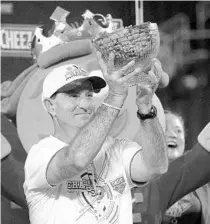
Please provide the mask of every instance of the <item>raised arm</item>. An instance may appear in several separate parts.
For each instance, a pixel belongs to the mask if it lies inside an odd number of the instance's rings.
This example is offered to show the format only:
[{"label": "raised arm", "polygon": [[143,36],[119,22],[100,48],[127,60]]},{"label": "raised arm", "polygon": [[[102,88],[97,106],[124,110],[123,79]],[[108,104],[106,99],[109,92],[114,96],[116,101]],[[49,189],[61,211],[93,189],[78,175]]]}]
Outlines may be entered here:
[{"label": "raised arm", "polygon": [[198,137],[198,142],[193,148],[193,149],[188,152],[184,155],[176,159],[169,164],[169,168],[167,173],[162,175],[161,177],[156,180],[157,187],[160,193],[160,207],[162,212],[163,212],[177,201],[187,194],[195,190],[210,181],[210,142],[209,144],[210,136],[210,123],[203,129],[203,130]]},{"label": "raised arm", "polygon": [[100,150],[111,128],[113,123],[117,116],[120,111],[114,107],[121,108],[127,95],[128,89],[124,85],[128,79],[139,72],[139,69],[134,70],[125,76],[124,75],[128,70],[134,63],[133,61],[129,63],[121,69],[117,71],[113,71],[114,65],[114,57],[115,57],[112,53],[109,58],[109,62],[107,66],[103,62],[99,54],[99,63],[101,67],[104,77],[109,85],[109,92],[108,96],[105,100],[105,103],[112,105],[113,107],[111,107],[104,105],[100,106],[94,116],[91,120],[85,127],[81,129],[72,142],[70,142],[69,146],[64,148],[57,153],[51,161],[48,167],[47,172],[47,179],[50,184],[55,185],[67,179],[71,178],[80,173],[91,163],[96,156]]},{"label": "raised arm", "polygon": [[150,118],[145,119],[140,116],[151,113],[152,103],[152,99],[156,90],[163,72],[159,61],[156,58],[152,63],[151,72],[150,70],[148,74],[142,73],[142,82],[138,85],[137,90],[137,98],[136,102],[138,107],[139,119],[140,127],[134,139],[142,148],[142,151],[136,154],[132,161],[131,168],[131,176],[134,181],[139,181],[141,182],[150,180],[158,175],[166,172],[168,167],[167,148],[164,133],[162,128],[158,120],[157,116]]},{"label": "raised arm", "polygon": [[27,203],[25,197],[23,188],[23,184],[25,179],[24,174],[24,164],[18,161],[10,154],[10,155],[1,160],[1,194],[7,198],[8,199],[14,202],[24,208],[27,208]]}]

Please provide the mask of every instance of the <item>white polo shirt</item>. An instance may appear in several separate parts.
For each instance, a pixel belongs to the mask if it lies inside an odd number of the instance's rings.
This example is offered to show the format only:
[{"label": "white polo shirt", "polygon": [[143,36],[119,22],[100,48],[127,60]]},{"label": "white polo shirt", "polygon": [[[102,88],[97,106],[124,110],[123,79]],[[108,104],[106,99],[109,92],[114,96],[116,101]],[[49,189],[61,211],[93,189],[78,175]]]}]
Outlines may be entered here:
[{"label": "white polo shirt", "polygon": [[130,164],[133,157],[141,148],[137,143],[126,140],[120,140],[108,138],[97,156],[88,168],[81,174],[57,186],[53,187],[49,185],[46,179],[46,170],[49,162],[56,153],[67,144],[52,136],[49,136],[32,147],[28,154],[25,166],[25,178],[24,189],[29,208],[30,223],[35,224],[72,224],[76,223],[81,224],[92,223],[90,224],[105,223],[133,224],[132,213],[132,199],[130,190],[134,185],[131,180],[130,173]]}]

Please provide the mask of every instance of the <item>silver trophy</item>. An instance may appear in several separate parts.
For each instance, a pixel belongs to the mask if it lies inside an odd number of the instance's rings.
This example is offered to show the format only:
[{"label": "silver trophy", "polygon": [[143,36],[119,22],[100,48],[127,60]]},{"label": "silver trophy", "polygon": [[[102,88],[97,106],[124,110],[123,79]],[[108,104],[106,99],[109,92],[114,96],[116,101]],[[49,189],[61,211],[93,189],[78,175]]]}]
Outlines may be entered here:
[{"label": "silver trophy", "polygon": [[[108,61],[109,55],[112,51],[115,55],[114,63],[115,67],[115,70],[117,70],[124,66],[129,62],[134,59],[135,60],[135,64],[132,70],[136,67],[140,67],[144,71],[150,68],[151,63],[152,59],[156,57],[158,53],[160,44],[160,40],[158,28],[157,23],[146,22],[139,25],[131,26],[119,29],[112,33],[101,33],[99,37],[93,40],[96,49],[102,54],[102,58],[107,65]],[[137,84],[137,83],[141,81],[141,73],[131,78],[127,84],[129,86],[133,86]]]}]

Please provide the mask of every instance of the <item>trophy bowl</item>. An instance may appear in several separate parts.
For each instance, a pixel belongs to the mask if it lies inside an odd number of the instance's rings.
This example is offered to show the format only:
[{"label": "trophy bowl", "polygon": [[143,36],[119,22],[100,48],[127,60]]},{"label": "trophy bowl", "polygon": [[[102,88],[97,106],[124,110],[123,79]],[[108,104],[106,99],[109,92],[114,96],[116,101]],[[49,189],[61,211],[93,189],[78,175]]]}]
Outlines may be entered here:
[{"label": "trophy bowl", "polygon": [[[151,63],[152,59],[156,57],[158,53],[160,44],[160,38],[157,23],[146,22],[139,25],[131,26],[123,28],[118,29],[110,34],[105,32],[100,34],[99,37],[93,40],[94,45],[97,51],[101,53],[103,61],[107,64],[108,62],[109,55],[112,51],[115,55],[114,64],[114,69],[117,70],[121,68],[126,65],[129,61],[135,60],[135,66],[130,70],[134,70],[136,67],[140,67],[144,71],[150,68]],[[129,86],[133,86],[137,84],[137,83],[141,81],[141,75],[136,75],[129,80],[127,84]]]}]

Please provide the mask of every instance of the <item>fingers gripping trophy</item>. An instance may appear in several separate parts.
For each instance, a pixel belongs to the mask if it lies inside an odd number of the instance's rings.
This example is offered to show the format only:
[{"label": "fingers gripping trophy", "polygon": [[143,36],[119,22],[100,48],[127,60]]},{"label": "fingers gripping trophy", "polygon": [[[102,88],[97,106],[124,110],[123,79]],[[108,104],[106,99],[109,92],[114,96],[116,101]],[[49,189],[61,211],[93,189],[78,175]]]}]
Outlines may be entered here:
[{"label": "fingers gripping trophy", "polygon": [[[143,71],[147,71],[151,66],[152,59],[156,57],[158,53],[160,43],[160,39],[157,24],[148,22],[147,22],[140,25],[132,26],[121,28],[110,34],[105,32],[101,34],[99,38],[95,39],[94,41],[96,48],[101,54],[101,56],[105,63],[108,65],[110,53],[114,54],[114,70],[117,70],[121,68],[125,65],[134,60],[133,66],[127,71],[130,72],[136,68],[140,68],[142,72]],[[142,75],[137,75],[128,78],[126,85],[128,86],[132,86],[142,82]]]},{"label": "fingers gripping trophy", "polygon": [[[129,87],[133,87],[135,86],[136,92],[130,92],[130,95],[136,95],[136,104],[138,108],[138,115],[143,116],[149,113],[156,113],[156,109],[152,102],[155,101],[156,95],[154,94],[160,83],[161,83],[162,87],[168,85],[168,76],[162,69],[160,61],[156,58],[159,50],[160,42],[158,27],[156,23],[145,22],[139,25],[122,28],[117,30],[111,34],[106,32],[103,33],[93,41],[98,52],[98,59],[105,78],[109,85],[109,90],[116,89],[116,84],[121,83],[124,87],[121,91],[126,95]],[[140,112],[139,104],[143,104],[145,105]],[[115,79],[114,88],[113,87],[113,83],[108,81]],[[112,77],[111,77],[107,74],[112,74]],[[116,71],[118,72],[116,76]],[[133,99],[128,100],[132,101]]]}]

